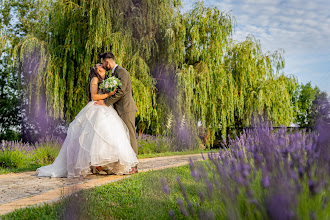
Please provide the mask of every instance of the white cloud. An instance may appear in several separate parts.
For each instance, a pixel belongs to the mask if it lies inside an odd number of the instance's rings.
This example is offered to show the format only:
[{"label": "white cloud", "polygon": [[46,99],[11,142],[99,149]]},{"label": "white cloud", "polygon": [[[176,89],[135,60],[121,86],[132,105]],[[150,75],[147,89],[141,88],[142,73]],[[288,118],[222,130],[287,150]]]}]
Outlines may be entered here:
[{"label": "white cloud", "polygon": [[[296,75],[299,81],[305,83],[311,80],[314,85],[318,85],[330,95],[330,5],[328,0],[289,0],[285,1],[263,0],[205,0],[206,6],[216,6],[222,11],[228,12],[236,18],[237,24],[234,36],[234,40],[243,41],[248,34],[253,34],[256,38],[260,40],[264,51],[274,51],[282,47],[286,52],[286,67],[285,72],[292,73]],[[191,9],[192,3],[188,0],[182,0],[185,10]]]},{"label": "white cloud", "polygon": [[[304,0],[275,1],[271,0],[225,1],[207,0],[204,4],[217,6],[220,10],[229,11],[237,18],[238,28],[243,28],[236,33],[240,33],[239,38],[245,31],[246,35],[252,33],[258,38],[260,38],[264,48],[272,48],[278,44],[278,48],[291,49],[289,50],[302,48],[312,50],[318,49],[325,50],[330,48],[330,4],[326,4],[327,0],[318,0],[314,1]],[[283,42],[279,42],[276,40],[290,35],[290,38]],[[269,42],[263,43],[263,36],[267,36]],[[325,42],[329,44],[328,48],[323,47]],[[186,4],[186,0],[182,2]]]}]

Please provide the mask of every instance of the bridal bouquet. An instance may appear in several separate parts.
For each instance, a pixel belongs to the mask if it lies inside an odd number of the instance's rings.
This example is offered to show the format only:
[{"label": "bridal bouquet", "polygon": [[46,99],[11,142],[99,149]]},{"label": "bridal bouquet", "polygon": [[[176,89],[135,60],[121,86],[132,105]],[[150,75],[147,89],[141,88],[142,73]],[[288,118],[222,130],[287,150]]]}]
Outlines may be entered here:
[{"label": "bridal bouquet", "polygon": [[114,91],[117,87],[122,85],[122,84],[119,79],[114,76],[110,77],[104,80],[103,83],[101,83],[99,87],[104,90],[107,91]]}]

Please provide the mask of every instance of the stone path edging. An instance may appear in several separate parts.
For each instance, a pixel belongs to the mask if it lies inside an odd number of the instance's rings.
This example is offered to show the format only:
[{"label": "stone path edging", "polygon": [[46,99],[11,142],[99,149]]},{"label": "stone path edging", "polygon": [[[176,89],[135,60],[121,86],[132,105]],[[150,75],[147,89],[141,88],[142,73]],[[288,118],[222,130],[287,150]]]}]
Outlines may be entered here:
[{"label": "stone path edging", "polygon": [[[8,213],[20,208],[24,208],[29,206],[33,206],[45,203],[51,203],[59,200],[62,198],[80,190],[87,189],[117,181],[131,177],[129,176],[105,175],[89,175],[84,178],[73,178],[69,179],[65,178],[58,178],[38,177],[36,172],[26,172],[24,173],[17,173],[0,175],[0,215]],[[202,154],[192,154],[190,155],[183,155],[163,157],[139,159],[139,172],[147,172],[153,170],[157,170],[180,166],[188,164],[190,157],[193,161],[202,160]]]}]

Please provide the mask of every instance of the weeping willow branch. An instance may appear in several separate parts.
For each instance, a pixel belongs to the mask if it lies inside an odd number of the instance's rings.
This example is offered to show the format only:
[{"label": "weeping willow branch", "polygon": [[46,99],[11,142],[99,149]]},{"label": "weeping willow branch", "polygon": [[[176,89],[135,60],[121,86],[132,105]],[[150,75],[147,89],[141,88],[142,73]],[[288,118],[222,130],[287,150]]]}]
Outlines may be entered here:
[{"label": "weeping willow branch", "polygon": [[[232,35],[236,22],[233,16],[216,8],[205,7],[202,1],[195,3],[193,9],[186,13],[180,13],[181,1],[175,0],[162,1],[144,0],[137,1],[81,0],[58,0],[47,4],[48,12],[41,14],[45,29],[44,39],[31,34],[17,46],[17,53],[23,65],[25,77],[33,76],[37,86],[44,82],[48,115],[57,118],[63,118],[69,123],[88,102],[89,68],[99,61],[98,54],[110,50],[115,54],[117,63],[127,69],[131,74],[133,96],[138,108],[137,117],[138,133],[163,134],[176,138],[185,136],[184,144],[189,146],[198,142],[198,127],[202,125],[210,136],[206,145],[211,146],[219,130],[225,138],[229,127],[249,126],[254,115],[264,114],[277,125],[288,125],[293,119],[292,97],[296,84],[295,79],[280,74],[284,66],[283,51],[276,51],[272,53],[263,53],[259,41],[249,35],[244,42],[233,43]],[[31,84],[29,88],[31,97]]]},{"label": "weeping willow branch", "polygon": [[[13,56],[18,59],[18,64],[20,62],[22,67],[20,70],[24,78],[27,83],[26,90],[28,97],[29,102],[31,103],[32,97],[36,99],[36,106],[35,110],[38,111],[40,106],[39,98],[41,92],[44,88],[44,82],[47,71],[48,62],[50,55],[47,48],[47,42],[41,41],[37,38],[29,34],[24,41],[15,46],[13,50]],[[17,63],[17,62],[14,62],[14,66]],[[29,110],[32,108],[29,106]]]},{"label": "weeping willow branch", "polygon": [[6,39],[1,33],[0,36],[0,57],[1,55],[3,50],[6,46]]},{"label": "weeping willow branch", "polygon": [[278,74],[284,66],[283,51],[277,51],[272,54],[264,54],[261,49],[260,42],[250,35],[245,41],[237,44],[231,43],[232,27],[232,19],[227,15],[222,13],[216,9],[205,8],[201,2],[198,6],[187,14],[186,27],[188,35],[187,39],[186,58],[186,63],[177,74],[177,89],[181,91],[177,100],[181,115],[186,115],[196,127],[198,121],[211,133],[209,145],[213,142],[216,132],[220,129],[223,136],[226,137],[227,127],[238,126],[249,126],[253,116],[267,113],[267,117],[278,125],[288,125],[293,121],[292,91],[295,87],[295,80]]}]

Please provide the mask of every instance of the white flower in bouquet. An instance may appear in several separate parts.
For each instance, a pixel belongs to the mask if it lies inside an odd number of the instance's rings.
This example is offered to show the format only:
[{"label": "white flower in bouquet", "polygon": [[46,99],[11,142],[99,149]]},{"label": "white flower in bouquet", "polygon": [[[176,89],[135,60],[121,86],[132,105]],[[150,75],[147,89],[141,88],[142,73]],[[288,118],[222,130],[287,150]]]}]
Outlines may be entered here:
[{"label": "white flower in bouquet", "polygon": [[113,91],[118,88],[117,87],[122,85],[122,84],[119,79],[113,76],[111,77],[110,77],[104,80],[103,83],[100,84],[100,88],[103,89],[110,91]]}]

